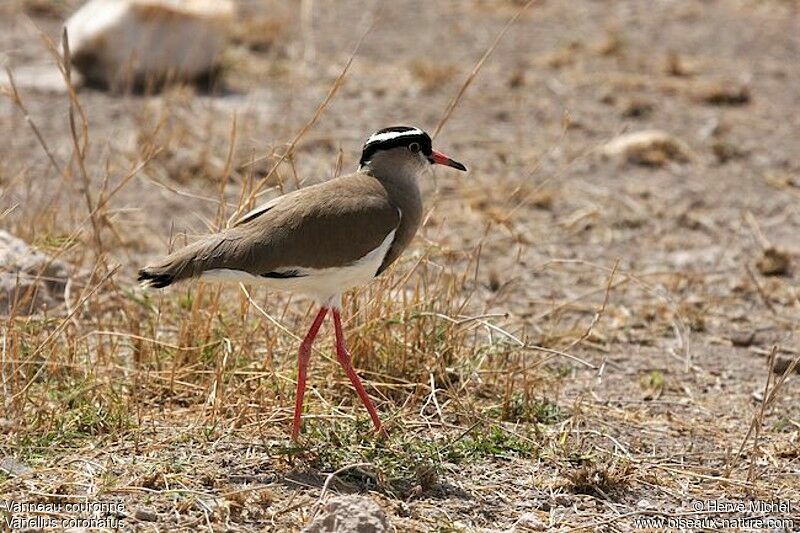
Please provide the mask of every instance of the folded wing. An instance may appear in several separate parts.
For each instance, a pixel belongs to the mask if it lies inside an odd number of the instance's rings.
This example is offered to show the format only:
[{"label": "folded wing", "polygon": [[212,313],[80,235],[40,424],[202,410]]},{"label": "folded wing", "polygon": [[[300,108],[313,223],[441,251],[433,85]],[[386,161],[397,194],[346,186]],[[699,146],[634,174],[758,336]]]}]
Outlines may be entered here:
[{"label": "folded wing", "polygon": [[284,276],[293,271],[348,266],[381,247],[389,234],[397,229],[400,222],[400,213],[390,202],[385,189],[376,178],[361,173],[339,178],[293,192],[278,198],[248,213],[231,228],[200,240],[172,254],[155,264],[139,270],[139,279],[143,284],[159,288],[181,280],[199,276],[209,270],[226,269],[265,277]]}]

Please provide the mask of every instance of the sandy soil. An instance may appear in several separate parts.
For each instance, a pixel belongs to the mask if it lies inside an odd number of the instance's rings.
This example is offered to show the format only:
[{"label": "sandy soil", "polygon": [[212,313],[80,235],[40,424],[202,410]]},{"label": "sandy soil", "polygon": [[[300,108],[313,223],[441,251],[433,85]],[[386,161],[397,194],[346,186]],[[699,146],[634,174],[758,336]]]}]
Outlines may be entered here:
[{"label": "sandy soil", "polygon": [[[466,177],[440,170],[423,184],[430,213],[409,257],[436,247],[445,266],[464,269],[480,246],[480,261],[463,290],[470,293],[466,315],[500,316],[503,329],[530,344],[569,352],[581,361],[527,348],[511,354],[549,371],[538,381],[519,380],[567,414],[556,423],[539,425],[535,454],[500,454],[444,468],[433,488],[400,495],[351,480],[356,491],[369,489],[397,530],[634,529],[637,517],[728,517],[692,507],[695,501],[792,500],[792,512],[771,514],[800,520],[800,418],[797,377],[790,375],[760,417],[758,440],[747,432],[761,408],[771,349],[785,363],[798,355],[800,255],[800,4],[779,0],[631,1],[540,2],[523,14],[482,69],[435,142],[471,168]],[[91,129],[89,179],[99,189],[107,168],[116,184],[151,145],[163,150],[110,201],[117,234],[107,233],[108,264],[121,264],[116,283],[131,284],[138,264],[166,250],[172,237],[207,232],[218,213],[217,197],[235,118],[236,142],[225,198],[235,206],[251,159],[283,148],[323,100],[373,14],[370,1],[315,2],[310,31],[291,2],[246,2],[249,13],[277,20],[264,47],[254,45],[256,24],[227,53],[223,88],[207,93],[175,88],[158,95],[115,95],[88,88],[79,92]],[[129,528],[242,530],[298,528],[309,520],[325,475],[297,466],[275,450],[285,444],[284,425],[263,429],[275,415],[266,412],[251,436],[232,430],[205,441],[196,434],[202,402],[189,398],[181,409],[175,402],[138,431],[146,445],[114,436],[42,457],[28,476],[0,478],[1,491],[20,499],[34,497],[57,485],[59,476],[101,486],[100,494],[124,499],[128,509],[156,509],[158,521],[129,517]],[[372,130],[397,123],[411,123],[432,131],[461,83],[520,3],[508,1],[387,2],[356,56],[344,85],[297,149],[294,169],[281,167],[286,189],[324,179],[355,166],[362,141]],[[70,231],[85,215],[74,186],[56,175],[19,109],[4,98],[0,102],[0,182],[4,228],[31,242]],[[33,86],[52,60],[23,11],[42,2],[10,2],[0,8],[0,47],[15,73],[27,108],[59,162],[69,160],[72,148],[67,122],[68,101],[64,92]],[[689,147],[685,162],[657,153],[646,164],[603,157],[600,148],[621,134],[652,129],[664,130]],[[176,503],[176,485],[146,479],[149,464],[180,464],[181,482],[212,510]],[[53,37],[71,4],[33,12],[32,20]],[[770,246],[788,253],[788,268],[765,276],[762,256]],[[0,440],[0,455],[18,456],[19,440]],[[64,257],[80,271],[88,256],[75,250]],[[524,433],[538,424],[520,423],[509,430]],[[92,459],[70,466],[64,459],[78,455]],[[441,393],[457,404],[458,390]],[[407,431],[425,434],[424,424]]]}]

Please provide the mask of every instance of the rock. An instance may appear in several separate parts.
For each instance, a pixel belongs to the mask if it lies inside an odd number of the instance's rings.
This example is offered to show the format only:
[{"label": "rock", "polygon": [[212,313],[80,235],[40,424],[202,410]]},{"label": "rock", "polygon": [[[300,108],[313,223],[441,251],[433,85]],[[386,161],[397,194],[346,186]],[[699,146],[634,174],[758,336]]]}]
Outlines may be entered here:
[{"label": "rock", "polygon": [[134,513],[134,518],[137,520],[149,522],[154,522],[158,521],[158,514],[154,511],[150,509],[144,508],[138,508]]},{"label": "rock", "polygon": [[491,292],[496,292],[502,287],[502,283],[498,274],[496,270],[492,268],[489,273],[489,288]]},{"label": "rock", "polygon": [[766,276],[779,276],[788,274],[791,261],[789,254],[785,251],[775,247],[771,246],[764,249],[762,257],[757,261],[756,265],[760,273]]},{"label": "rock", "polygon": [[674,51],[669,51],[666,56],[663,65],[663,73],[669,76],[686,78],[694,76],[700,73],[707,68],[705,61],[701,56],[696,56],[688,55]]},{"label": "rock", "polygon": [[12,476],[20,476],[28,473],[32,471],[32,468],[19,461],[12,457],[5,457],[0,460],[0,471]]},{"label": "rock", "polygon": [[325,508],[324,513],[302,530],[306,533],[331,533],[343,531],[361,533],[377,533],[389,531],[389,521],[384,511],[370,498],[365,496],[351,495],[335,498],[329,501]]},{"label": "rock", "polygon": [[646,510],[649,509],[654,509],[655,507],[649,500],[645,499],[642,499],[637,502],[637,508]]},{"label": "rock", "polygon": [[649,166],[661,166],[670,161],[687,162],[692,158],[691,150],[686,143],[667,133],[659,130],[646,130],[622,135],[606,144],[602,149],[602,154],[606,157],[621,160],[632,163]]},{"label": "rock", "polygon": [[46,308],[54,307],[63,301],[63,294],[68,276],[65,264],[31,248],[27,243],[0,229],[0,315],[9,315],[13,308],[16,314],[31,314]]},{"label": "rock", "polygon": [[741,158],[745,156],[745,152],[740,149],[736,144],[722,139],[717,139],[712,143],[711,148],[714,155],[719,163],[722,164],[727,163],[728,161]]},{"label": "rock", "polygon": [[740,347],[748,347],[753,345],[755,340],[756,332],[752,330],[750,331],[746,331],[733,333],[730,337],[730,341],[733,346]]},{"label": "rock", "polygon": [[774,361],[772,371],[776,374],[781,375],[787,372],[791,368],[793,368],[794,372],[800,374],[800,364],[795,364],[794,359],[783,357],[777,356]]},{"label": "rock", "polygon": [[680,55],[673,51],[670,51],[667,56],[664,65],[664,73],[673,76],[682,77],[688,75],[683,61]]},{"label": "rock", "polygon": [[66,21],[72,64],[92,83],[112,88],[143,87],[172,80],[194,81],[212,74],[218,66],[218,60],[227,40],[226,30],[233,18],[234,6],[230,0],[90,0]]},{"label": "rock", "polygon": [[622,113],[622,116],[626,118],[646,118],[653,114],[654,108],[653,104],[644,100],[634,99],[629,101]]},{"label": "rock", "polygon": [[707,104],[720,106],[724,105],[731,106],[744,105],[751,101],[750,89],[744,85],[739,85],[729,82],[717,82],[698,86],[694,90],[694,98],[699,101]]}]

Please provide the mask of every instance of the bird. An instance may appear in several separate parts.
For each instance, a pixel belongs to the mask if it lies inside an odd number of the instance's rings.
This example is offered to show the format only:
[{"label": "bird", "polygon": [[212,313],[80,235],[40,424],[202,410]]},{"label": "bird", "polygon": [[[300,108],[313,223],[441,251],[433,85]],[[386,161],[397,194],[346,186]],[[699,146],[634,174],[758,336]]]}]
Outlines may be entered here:
[{"label": "bird", "polygon": [[378,130],[365,141],[356,172],[295,190],[273,199],[245,214],[224,230],[207,236],[139,270],[137,279],[144,288],[160,289],[190,279],[259,285],[305,295],[316,301],[320,308],[299,348],[292,440],[299,439],[308,365],[312,345],[328,313],[332,313],[337,358],[369,414],[377,434],[385,432],[377,412],[354,369],[342,330],[341,297],[344,292],[369,283],[388,269],[409,245],[422,222],[423,205],[418,179],[434,165],[442,165],[467,172],[463,164],[434,149],[430,135],[416,126],[394,126]]}]

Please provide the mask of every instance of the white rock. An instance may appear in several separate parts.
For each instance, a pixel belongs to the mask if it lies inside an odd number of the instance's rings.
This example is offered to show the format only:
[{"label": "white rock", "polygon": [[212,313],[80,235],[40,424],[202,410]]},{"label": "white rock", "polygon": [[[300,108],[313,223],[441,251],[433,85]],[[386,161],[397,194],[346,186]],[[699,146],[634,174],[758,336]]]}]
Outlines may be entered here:
[{"label": "white rock", "polygon": [[637,502],[637,508],[642,509],[653,509],[654,505],[648,500],[646,499],[642,499]]},{"label": "white rock", "polygon": [[175,79],[192,80],[212,72],[226,43],[226,31],[233,19],[234,5],[231,0],[90,0],[67,20],[66,25],[73,64],[89,81],[114,87]]},{"label": "white rock", "polygon": [[685,162],[692,159],[692,152],[688,145],[671,134],[658,130],[647,130],[622,135],[607,143],[602,149],[602,154],[607,157],[620,159],[633,163],[654,166],[659,166],[671,161]]},{"label": "white rock", "polygon": [[329,533],[342,532],[367,533],[381,533],[389,530],[389,523],[385,512],[369,497],[353,495],[334,498],[329,501],[325,508],[324,514],[318,517],[302,531],[306,533]]},{"label": "white rock", "polygon": [[0,461],[0,471],[12,476],[21,476],[30,473],[33,469],[15,458],[10,456],[8,457],[3,457]]},{"label": "white rock", "polygon": [[53,259],[42,253],[31,248],[24,241],[0,229],[0,316],[9,314],[13,308],[17,314],[29,314],[45,307],[54,307],[62,301],[67,278],[67,267],[61,262]]}]

